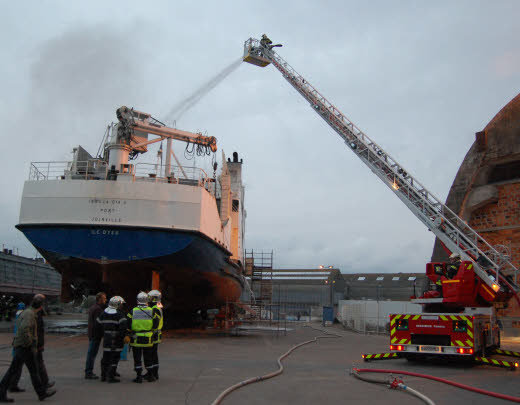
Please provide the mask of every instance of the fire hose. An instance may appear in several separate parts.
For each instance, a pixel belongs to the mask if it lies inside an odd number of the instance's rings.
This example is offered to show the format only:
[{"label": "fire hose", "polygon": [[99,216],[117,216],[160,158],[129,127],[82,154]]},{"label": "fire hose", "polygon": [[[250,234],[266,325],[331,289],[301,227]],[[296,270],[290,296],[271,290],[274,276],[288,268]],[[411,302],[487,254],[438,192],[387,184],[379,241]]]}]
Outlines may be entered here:
[{"label": "fire hose", "polygon": [[338,338],[343,336],[325,331],[308,325],[304,325],[316,330],[325,333],[325,335],[318,336],[312,339],[298,344],[292,347],[286,352],[280,356],[277,360],[278,366],[278,370],[272,372],[261,376],[253,377],[235,384],[222,391],[218,397],[210,405],[216,405],[220,404],[225,397],[233,391],[250,384],[263,381],[274,377],[279,375],[283,373],[284,369],[282,362],[282,360],[289,356],[292,352],[301,347],[308,344],[313,343],[317,343],[318,339],[331,338]]},{"label": "fire hose", "polygon": [[[368,382],[389,385],[389,388],[401,389],[419,398],[429,405],[435,405],[434,402],[423,394],[405,385],[402,380],[396,379],[392,381],[375,379],[359,375],[362,373],[373,373],[400,374],[429,379],[481,394],[518,403],[520,403],[520,397],[515,397],[486,390],[470,386],[445,379],[429,375],[400,370],[384,369],[366,369],[352,368],[351,373],[357,378]],[[282,361],[297,349],[311,343],[317,343],[318,339],[343,337],[342,335],[331,333],[308,325],[304,325],[325,334],[312,339],[298,344],[292,347],[277,359],[278,370],[272,372],[267,374],[247,379],[237,383],[229,387],[220,393],[218,397],[210,405],[219,405],[225,397],[235,390],[250,384],[267,380],[283,373],[284,369]]]},{"label": "fire hose", "polygon": [[[520,397],[515,397],[486,390],[482,389],[459,383],[435,376],[411,372],[401,370],[383,369],[363,369],[353,368],[352,373],[355,377],[360,378],[359,373],[378,373],[399,374],[406,375],[428,379],[432,380],[457,387],[463,389],[481,394],[490,396],[501,399],[506,400],[513,402],[520,403]],[[372,382],[381,381],[379,380],[374,380]],[[385,384],[387,383],[385,380]]]},{"label": "fire hose", "polygon": [[435,403],[429,398],[423,394],[416,390],[404,384],[402,380],[396,378],[388,380],[377,379],[360,375],[358,369],[354,368],[351,370],[351,374],[355,377],[363,381],[379,384],[385,385],[391,389],[400,389],[413,395],[419,398],[429,405],[435,405]]}]

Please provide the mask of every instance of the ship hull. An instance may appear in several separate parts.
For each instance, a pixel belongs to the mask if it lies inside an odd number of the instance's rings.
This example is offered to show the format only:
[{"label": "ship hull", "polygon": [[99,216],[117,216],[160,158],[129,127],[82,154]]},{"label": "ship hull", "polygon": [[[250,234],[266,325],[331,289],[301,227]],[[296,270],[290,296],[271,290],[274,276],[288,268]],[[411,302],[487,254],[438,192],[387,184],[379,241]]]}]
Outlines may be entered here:
[{"label": "ship hull", "polygon": [[50,264],[62,274],[62,296],[64,300],[71,299],[73,295],[86,290],[91,294],[102,290],[111,295],[122,295],[131,306],[138,292],[151,289],[153,284],[163,292],[165,308],[168,312],[192,314],[196,311],[222,307],[227,302],[238,301],[243,288],[240,266],[229,260],[230,253],[220,245],[199,232],[195,232],[137,227],[97,226],[30,225],[25,224],[17,226]]}]

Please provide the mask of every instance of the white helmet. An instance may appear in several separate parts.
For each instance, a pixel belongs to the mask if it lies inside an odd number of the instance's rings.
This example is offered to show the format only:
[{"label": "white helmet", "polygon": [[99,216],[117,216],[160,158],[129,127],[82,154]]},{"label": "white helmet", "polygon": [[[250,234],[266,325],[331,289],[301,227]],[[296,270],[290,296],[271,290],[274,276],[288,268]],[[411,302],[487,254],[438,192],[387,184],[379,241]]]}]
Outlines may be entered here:
[{"label": "white helmet", "polygon": [[151,290],[148,294],[150,301],[156,303],[161,301],[162,297],[162,295],[160,291],[156,290]]},{"label": "white helmet", "polygon": [[143,305],[148,304],[149,300],[149,298],[148,294],[144,292],[140,292],[137,296],[137,303]]},{"label": "white helmet", "polygon": [[109,301],[109,307],[115,309],[121,308],[120,307],[121,305],[125,303],[125,301],[122,297],[118,296],[113,296]]},{"label": "white helmet", "polygon": [[452,253],[449,257],[450,261],[455,261],[460,260],[460,254],[456,253]]}]

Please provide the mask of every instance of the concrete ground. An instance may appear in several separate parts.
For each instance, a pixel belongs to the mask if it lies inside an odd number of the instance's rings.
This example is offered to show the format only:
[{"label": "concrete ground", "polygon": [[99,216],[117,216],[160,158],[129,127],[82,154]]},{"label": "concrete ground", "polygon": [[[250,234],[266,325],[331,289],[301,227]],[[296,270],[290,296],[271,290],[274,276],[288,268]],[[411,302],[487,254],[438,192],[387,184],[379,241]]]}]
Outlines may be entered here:
[{"label": "concrete ground", "polygon": [[[82,379],[88,339],[83,335],[47,335],[44,355],[49,375],[56,380],[57,394],[45,402],[69,404],[149,404],[156,400],[161,404],[209,404],[226,388],[244,379],[265,374],[277,369],[276,359],[294,345],[322,334],[308,327],[296,326],[285,335],[274,332],[258,332],[244,336],[214,336],[202,335],[180,336],[167,338],[160,347],[160,380],[154,383],[135,384],[130,381],[135,377],[132,359],[120,363],[121,384],[111,384]],[[401,359],[366,363],[361,362],[361,352],[386,351],[388,342],[387,336],[365,336],[349,332],[338,326],[332,326],[327,331],[339,333],[342,338],[326,339],[301,347],[284,361],[285,372],[280,376],[244,387],[226,397],[222,403],[227,405],[282,404],[334,404],[350,402],[358,404],[372,404],[376,402],[402,405],[423,403],[407,393],[392,391],[385,387],[360,381],[349,375],[348,371],[353,365],[369,368],[389,368],[430,374],[485,389],[520,397],[519,371],[514,372],[485,366],[467,367],[443,364],[414,364]],[[427,380],[403,376],[404,383],[428,396],[438,404],[498,404],[507,402]],[[20,385],[28,390],[20,394],[8,394],[19,403],[34,403],[38,400],[31,386],[27,370],[24,371]],[[0,372],[4,373],[10,361],[12,334],[2,333],[0,337]],[[520,349],[520,339],[513,339],[502,346],[513,349]],[[94,371],[99,374],[99,354]]]}]

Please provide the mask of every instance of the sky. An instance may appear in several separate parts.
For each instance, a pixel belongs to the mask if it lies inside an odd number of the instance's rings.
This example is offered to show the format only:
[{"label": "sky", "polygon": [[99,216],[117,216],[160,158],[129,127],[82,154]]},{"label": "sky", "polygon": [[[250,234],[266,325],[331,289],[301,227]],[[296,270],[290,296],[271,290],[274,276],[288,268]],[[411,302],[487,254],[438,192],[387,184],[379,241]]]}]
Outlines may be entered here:
[{"label": "sky", "polygon": [[[274,42],[283,44],[278,53],[370,137],[440,199],[445,200],[458,169],[476,135],[520,90],[520,1],[308,1],[262,2],[160,1],[92,2],[38,1],[15,2],[2,0],[3,21],[0,27],[2,94],[0,101],[1,138],[3,147],[0,211],[0,242],[23,255],[34,256],[36,252],[16,228],[22,191],[32,161],[70,161],[72,148],[80,144],[95,155],[107,124],[115,120],[115,109],[124,104],[161,118],[242,55],[244,40],[266,33]],[[309,268],[332,265],[344,272],[421,272],[431,256],[434,237],[349,149],[274,67],[260,68],[244,63],[179,119],[176,127],[189,131],[203,131],[217,138],[218,148],[229,156],[236,150],[242,160],[247,215],[245,249],[273,251],[276,268]],[[185,146],[175,145],[178,156]]]}]

